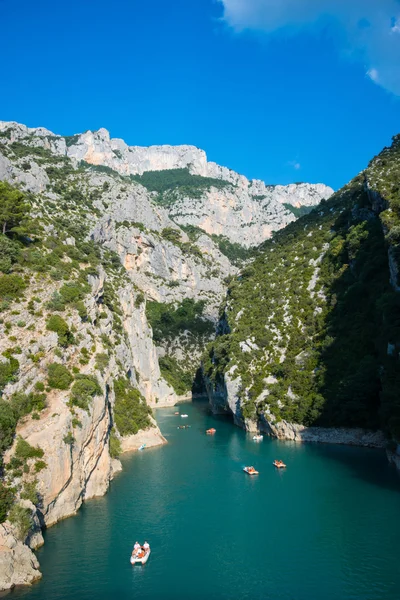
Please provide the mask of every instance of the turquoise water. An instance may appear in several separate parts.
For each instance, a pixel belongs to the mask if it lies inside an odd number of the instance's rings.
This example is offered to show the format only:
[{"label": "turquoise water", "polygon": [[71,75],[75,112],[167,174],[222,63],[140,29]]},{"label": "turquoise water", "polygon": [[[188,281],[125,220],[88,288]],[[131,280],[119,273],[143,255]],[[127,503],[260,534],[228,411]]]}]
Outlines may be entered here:
[{"label": "turquoise water", "polygon": [[[266,439],[260,443],[253,442],[250,436],[224,419],[211,416],[205,402],[181,405],[180,411],[188,413],[190,418],[183,420],[173,414],[176,408],[158,410],[157,417],[162,431],[169,441],[169,445],[132,454],[123,459],[124,471],[116,477],[105,497],[88,502],[75,517],[66,520],[45,532],[45,547],[38,551],[44,580],[30,588],[12,593],[11,598],[30,600],[188,599],[361,600],[398,600],[400,596],[399,544],[400,536],[400,478],[380,451],[327,445],[298,445]],[[128,560],[135,539],[151,542],[152,554],[145,567],[132,567]],[[253,464],[261,473],[252,479],[241,470],[245,464]],[[275,470],[271,462],[276,458],[282,458],[289,466],[285,472]],[[214,437],[204,435],[205,429],[212,426],[218,430]],[[179,430],[176,425],[191,424],[191,429]]]}]

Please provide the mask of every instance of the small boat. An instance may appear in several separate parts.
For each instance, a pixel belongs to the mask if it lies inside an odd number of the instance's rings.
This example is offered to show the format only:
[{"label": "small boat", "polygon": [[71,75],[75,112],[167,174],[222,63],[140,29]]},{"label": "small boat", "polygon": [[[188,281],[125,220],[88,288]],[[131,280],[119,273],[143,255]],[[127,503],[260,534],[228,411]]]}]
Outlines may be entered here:
[{"label": "small boat", "polygon": [[133,550],[130,559],[131,564],[134,565],[143,565],[147,562],[151,552],[150,547],[146,550],[144,550],[142,546],[138,551]]},{"label": "small boat", "polygon": [[213,435],[216,433],[216,429],[215,428],[211,428],[207,430],[206,429],[206,434]]},{"label": "small boat", "polygon": [[252,439],[255,441],[259,441],[263,440],[263,435],[259,434],[260,435],[254,435]]},{"label": "small boat", "polygon": [[252,466],[247,466],[243,468],[243,471],[250,475],[257,475],[260,473]]},{"label": "small boat", "polygon": [[141,450],[145,449],[146,445],[145,443],[141,445],[138,449],[139,451],[143,451]]},{"label": "small boat", "polygon": [[180,414],[181,418],[186,418],[189,416],[186,414],[181,414],[181,416]]},{"label": "small boat", "polygon": [[273,463],[274,466],[279,469],[282,468],[286,468],[286,464],[282,462],[284,461],[279,460],[275,460]]}]

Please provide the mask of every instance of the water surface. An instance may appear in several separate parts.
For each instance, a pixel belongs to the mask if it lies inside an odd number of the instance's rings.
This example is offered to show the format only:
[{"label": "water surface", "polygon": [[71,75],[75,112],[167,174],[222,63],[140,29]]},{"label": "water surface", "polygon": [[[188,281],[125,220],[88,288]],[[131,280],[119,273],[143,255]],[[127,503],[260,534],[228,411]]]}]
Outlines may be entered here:
[{"label": "water surface", "polygon": [[[253,442],[250,435],[235,427],[227,419],[210,416],[206,402],[180,405],[180,411],[190,414],[188,420],[174,416],[176,408],[157,410],[158,423],[170,444],[123,457],[124,471],[115,478],[107,495],[87,503],[77,515],[49,529],[45,534],[45,546],[37,552],[44,578],[32,587],[12,592],[10,599],[39,600],[190,599],[357,600],[400,600],[399,542],[400,538],[400,478],[381,451],[330,445],[297,444],[266,439],[260,443]],[[145,567],[131,567],[129,558],[133,542],[146,540],[151,544],[152,554]],[[259,477],[250,477],[241,471],[245,464],[253,464],[260,472]],[[275,470],[271,463],[277,457],[289,465],[285,472]],[[205,436],[205,429],[213,425],[217,430],[215,437]],[[182,423],[191,425],[191,429],[176,429]]]}]

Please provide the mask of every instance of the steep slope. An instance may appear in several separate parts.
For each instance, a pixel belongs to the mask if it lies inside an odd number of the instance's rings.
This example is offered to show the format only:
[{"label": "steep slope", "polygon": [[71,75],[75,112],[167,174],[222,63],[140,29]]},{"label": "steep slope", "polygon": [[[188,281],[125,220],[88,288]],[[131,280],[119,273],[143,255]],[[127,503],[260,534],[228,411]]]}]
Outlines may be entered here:
[{"label": "steep slope", "polygon": [[[260,240],[266,239],[272,227],[280,227],[296,217],[281,204],[316,203],[330,189],[303,185],[269,190],[260,182],[249,182],[236,174],[206,161],[205,153],[191,147],[128,148],[121,140],[111,140],[104,130],[63,139],[42,128],[32,129],[13,123],[0,123],[0,486],[0,590],[38,579],[38,563],[29,549],[42,544],[41,528],[76,512],[84,500],[105,493],[115,472],[122,468],[117,458],[121,452],[137,448],[143,441],[148,445],[165,443],[151,415],[151,407],[171,405],[197,389],[193,384],[206,344],[212,340],[229,279],[237,273],[237,264],[249,255],[245,248],[261,226]],[[197,208],[194,202],[199,201],[198,221],[178,215],[177,206]],[[202,221],[205,212],[214,224],[225,219],[222,238]],[[271,211],[262,198],[256,197],[259,190],[270,196]],[[244,223],[249,222],[249,236],[239,236]]]},{"label": "steep slope", "polygon": [[308,429],[302,426],[381,428],[391,439],[400,440],[400,410],[398,400],[400,380],[400,307],[398,266],[400,237],[399,220],[400,142],[397,136],[391,148],[387,148],[370,163],[369,167],[346,186],[308,215],[291,224],[263,245],[253,262],[231,282],[220,328],[221,334],[210,347],[204,367],[211,402],[215,410],[231,410],[237,423],[249,428],[261,428],[278,436],[294,439],[333,439],[371,444],[382,444],[382,437],[359,434],[353,437],[347,433]]},{"label": "steep slope", "polygon": [[164,206],[172,219],[178,224],[198,226],[210,235],[225,236],[231,241],[246,246],[254,246],[269,238],[272,232],[295,220],[292,208],[314,206],[331,195],[334,190],[322,184],[294,184],[287,186],[269,186],[258,180],[251,181],[231,170],[208,161],[205,152],[193,146],[156,146],[146,147],[128,146],[122,139],[111,139],[107,130],[90,131],[65,138],[42,128],[29,128],[16,123],[0,122],[0,131],[4,137],[9,136],[11,144],[17,149],[19,143],[24,143],[29,139],[31,144],[48,149],[54,154],[114,171],[125,177],[134,178],[148,188],[154,201]]}]

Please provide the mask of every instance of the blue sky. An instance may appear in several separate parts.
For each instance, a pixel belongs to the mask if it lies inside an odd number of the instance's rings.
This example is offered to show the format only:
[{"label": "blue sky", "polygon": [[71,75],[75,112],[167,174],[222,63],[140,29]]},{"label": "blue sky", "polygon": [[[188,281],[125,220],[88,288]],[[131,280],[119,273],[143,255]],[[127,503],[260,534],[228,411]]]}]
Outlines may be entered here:
[{"label": "blue sky", "polygon": [[0,81],[0,119],[18,121],[31,126],[44,126],[62,135],[106,127],[113,137],[121,137],[132,145],[169,144],[192,144],[204,149],[211,160],[268,183],[288,183],[294,181],[324,182],[337,188],[354,176],[400,129],[400,19],[399,0],[130,0],[70,0],[64,3],[45,0],[0,0],[2,74]]}]

